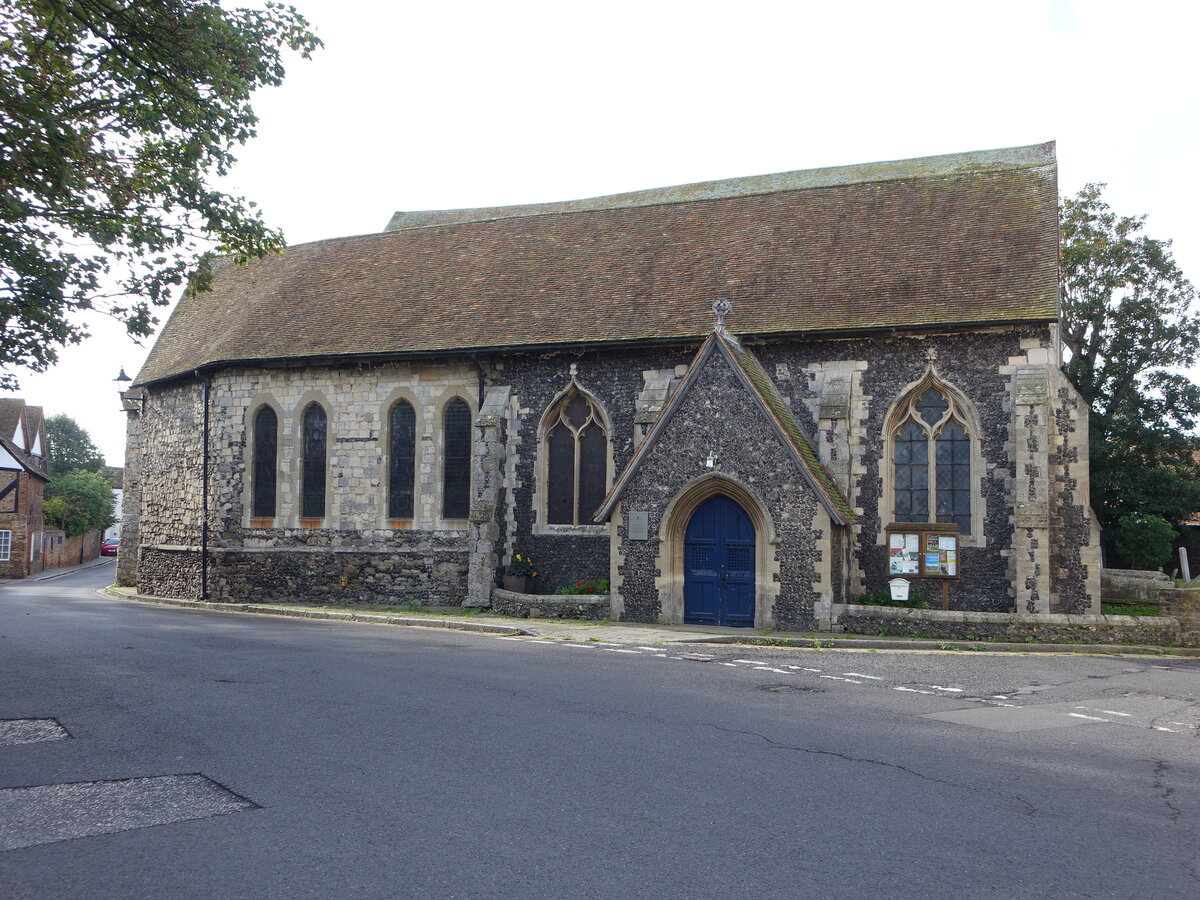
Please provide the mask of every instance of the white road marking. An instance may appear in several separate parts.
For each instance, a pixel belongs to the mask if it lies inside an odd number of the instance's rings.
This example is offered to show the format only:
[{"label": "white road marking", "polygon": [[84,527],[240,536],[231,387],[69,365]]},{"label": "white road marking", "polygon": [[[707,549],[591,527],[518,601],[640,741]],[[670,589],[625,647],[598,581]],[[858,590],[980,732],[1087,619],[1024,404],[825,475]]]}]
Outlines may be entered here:
[{"label": "white road marking", "polygon": [[1006,695],[1000,695],[996,694],[998,695],[992,695],[993,699],[997,699],[1006,700],[1010,698]]},{"label": "white road marking", "polygon": [[736,664],[727,662],[722,662],[719,664],[723,666],[734,667],[738,667]]},{"label": "white road marking", "polygon": [[666,653],[666,650],[663,648],[647,647],[641,646],[643,647],[638,647],[638,649],[655,653]]},{"label": "white road marking", "polygon": [[756,666],[762,666],[767,664],[763,662],[755,660],[740,659],[736,659],[732,662]]},{"label": "white road marking", "polygon": [[844,672],[843,675],[854,677],[867,679],[872,680],[882,681],[883,679],[876,676],[872,676],[864,674],[852,672]]},{"label": "white road marking", "polygon": [[1077,706],[1076,709],[1085,710],[1092,712],[1100,712],[1109,715],[1113,715],[1125,717],[1133,717],[1133,714],[1117,711],[1095,708],[1084,706]]},{"label": "white road marking", "polygon": [[603,646],[598,648],[610,652],[631,653],[640,655],[637,650],[628,649],[617,647],[611,647]]},{"label": "white road marking", "polygon": [[785,670],[766,666],[758,666],[754,669],[761,671],[768,671],[780,674],[793,674]]},{"label": "white road marking", "polygon": [[[1160,726],[1153,726],[1154,730],[1160,731],[1164,731],[1170,733],[1179,733],[1172,729]],[[1164,666],[1160,668],[1165,668]]]},{"label": "white road marking", "polygon": [[964,689],[945,687],[934,685],[928,685],[931,689],[938,691],[953,693],[962,693]]},{"label": "white road marking", "polygon": [[1101,717],[1091,716],[1079,713],[1068,713],[1067,716],[1077,718],[1093,721],[1110,722],[1112,721]]},{"label": "white road marking", "polygon": [[820,675],[819,678],[841,681],[854,684],[862,684],[862,682],[847,678],[837,676],[825,675]]},{"label": "white road marking", "polygon": [[937,695],[932,691],[920,690],[903,686],[894,686],[893,689],[899,691],[916,693],[926,695]]}]

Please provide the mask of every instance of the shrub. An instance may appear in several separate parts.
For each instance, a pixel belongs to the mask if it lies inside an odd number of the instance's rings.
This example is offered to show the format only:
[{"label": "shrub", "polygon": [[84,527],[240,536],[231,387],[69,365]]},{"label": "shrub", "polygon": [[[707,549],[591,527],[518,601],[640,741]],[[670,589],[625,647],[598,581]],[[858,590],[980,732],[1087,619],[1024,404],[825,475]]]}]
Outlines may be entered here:
[{"label": "shrub", "polygon": [[1126,563],[1136,570],[1156,570],[1170,559],[1176,532],[1172,525],[1159,516],[1146,514],[1122,516],[1118,521],[1115,546],[1118,553]]},{"label": "shrub", "polygon": [[609,593],[609,584],[606,578],[575,581],[573,584],[561,587],[555,589],[554,594],[559,595],[604,594]]}]

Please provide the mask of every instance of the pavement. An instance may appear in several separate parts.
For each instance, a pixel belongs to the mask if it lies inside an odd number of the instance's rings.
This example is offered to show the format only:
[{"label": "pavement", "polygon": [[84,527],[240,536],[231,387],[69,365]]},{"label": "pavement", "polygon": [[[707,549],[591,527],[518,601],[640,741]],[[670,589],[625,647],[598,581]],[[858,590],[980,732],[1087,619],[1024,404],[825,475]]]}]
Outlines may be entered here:
[{"label": "pavement", "polygon": [[246,603],[220,603],[139,595],[135,589],[113,585],[103,591],[107,596],[145,603],[204,609],[231,614],[266,615],[398,626],[452,629],[542,640],[636,645],[683,644],[738,644],[826,649],[1018,653],[1047,653],[1101,655],[1170,655],[1200,657],[1200,649],[1139,645],[1022,643],[962,641],[958,640],[852,636],[830,633],[780,632],[740,628],[519,618],[445,607],[406,612],[394,611],[378,612],[361,608],[338,608],[294,604]]},{"label": "pavement", "polygon": [[19,584],[44,581],[58,578],[85,569],[97,567],[115,562],[115,557],[101,557],[78,564],[48,569],[25,578],[17,579],[0,579],[0,587],[9,584]]}]

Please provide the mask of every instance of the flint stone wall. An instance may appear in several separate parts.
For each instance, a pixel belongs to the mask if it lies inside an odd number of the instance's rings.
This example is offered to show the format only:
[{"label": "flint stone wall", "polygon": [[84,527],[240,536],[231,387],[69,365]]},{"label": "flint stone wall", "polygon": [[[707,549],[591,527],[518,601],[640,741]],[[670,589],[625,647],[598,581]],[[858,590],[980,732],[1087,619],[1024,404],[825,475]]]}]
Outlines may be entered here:
[{"label": "flint stone wall", "polygon": [[536,595],[513,592],[494,588],[491,597],[491,610],[502,615],[523,618],[579,619],[598,621],[610,616],[610,599],[608,595]]},{"label": "flint stone wall", "polygon": [[[774,627],[790,630],[810,630],[816,626],[815,604],[822,597],[815,587],[823,554],[830,552],[828,530],[813,528],[819,505],[800,468],[773,431],[765,415],[722,356],[714,352],[621,497],[621,509],[648,512],[648,540],[628,540],[622,524],[614,591],[621,594],[624,621],[659,622],[664,610],[654,577],[663,575],[657,565],[667,505],[689,485],[709,473],[727,475],[753,491],[761,499],[774,526],[776,545],[766,550],[778,562],[777,589],[772,610],[767,613]],[[706,464],[709,452],[715,455],[712,469]],[[768,538],[760,533],[755,540],[760,543]]]},{"label": "flint stone wall", "polygon": [[848,604],[840,612],[837,621],[845,633],[902,636],[916,634],[929,637],[957,640],[993,640],[1021,642],[1030,637],[1045,643],[1065,642],[1095,644],[1145,644],[1159,646],[1171,646],[1180,643],[1180,622],[1174,618],[1161,617],[1048,614],[1022,615],[916,609]]}]

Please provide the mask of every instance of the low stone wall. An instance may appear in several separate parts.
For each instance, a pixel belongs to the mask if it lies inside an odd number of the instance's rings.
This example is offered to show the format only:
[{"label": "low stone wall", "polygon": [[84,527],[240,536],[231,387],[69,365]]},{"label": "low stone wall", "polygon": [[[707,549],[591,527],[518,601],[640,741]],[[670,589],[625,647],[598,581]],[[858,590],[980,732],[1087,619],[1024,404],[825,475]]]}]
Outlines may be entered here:
[{"label": "low stone wall", "polygon": [[1159,592],[1158,599],[1161,614],[1172,616],[1179,624],[1179,644],[1189,647],[1200,647],[1200,589],[1181,589],[1169,588]]},{"label": "low stone wall", "polygon": [[160,597],[195,599],[200,596],[200,552],[198,548],[183,546],[165,546],[146,546],[139,548],[139,557],[136,588],[139,594]]},{"label": "low stone wall", "polygon": [[1157,605],[1159,590],[1174,587],[1170,577],[1162,572],[1154,571],[1111,569],[1105,568],[1101,574],[1101,600],[1105,603],[1114,603],[1148,605]]},{"label": "low stone wall", "polygon": [[611,615],[610,595],[537,595],[516,593],[496,587],[491,592],[491,611],[503,615],[524,618],[582,619],[592,621],[599,621]]},{"label": "low stone wall", "polygon": [[361,602],[393,605],[413,598],[427,605],[460,606],[466,595],[468,553],[466,549],[426,548],[411,550],[393,548],[375,551],[331,548],[250,550],[221,549],[213,551],[209,579],[211,599],[220,602],[308,603],[325,605],[346,602]]},{"label": "low stone wall", "polygon": [[1145,644],[1167,646],[1180,644],[1181,634],[1180,622],[1174,617],[1162,616],[1155,617],[1045,614],[1018,616],[1014,614],[949,611],[849,604],[834,607],[835,621],[842,631],[855,634],[904,636],[912,635],[959,640],[993,640],[1021,642],[1031,638],[1044,643],[1067,642],[1103,644]]}]

